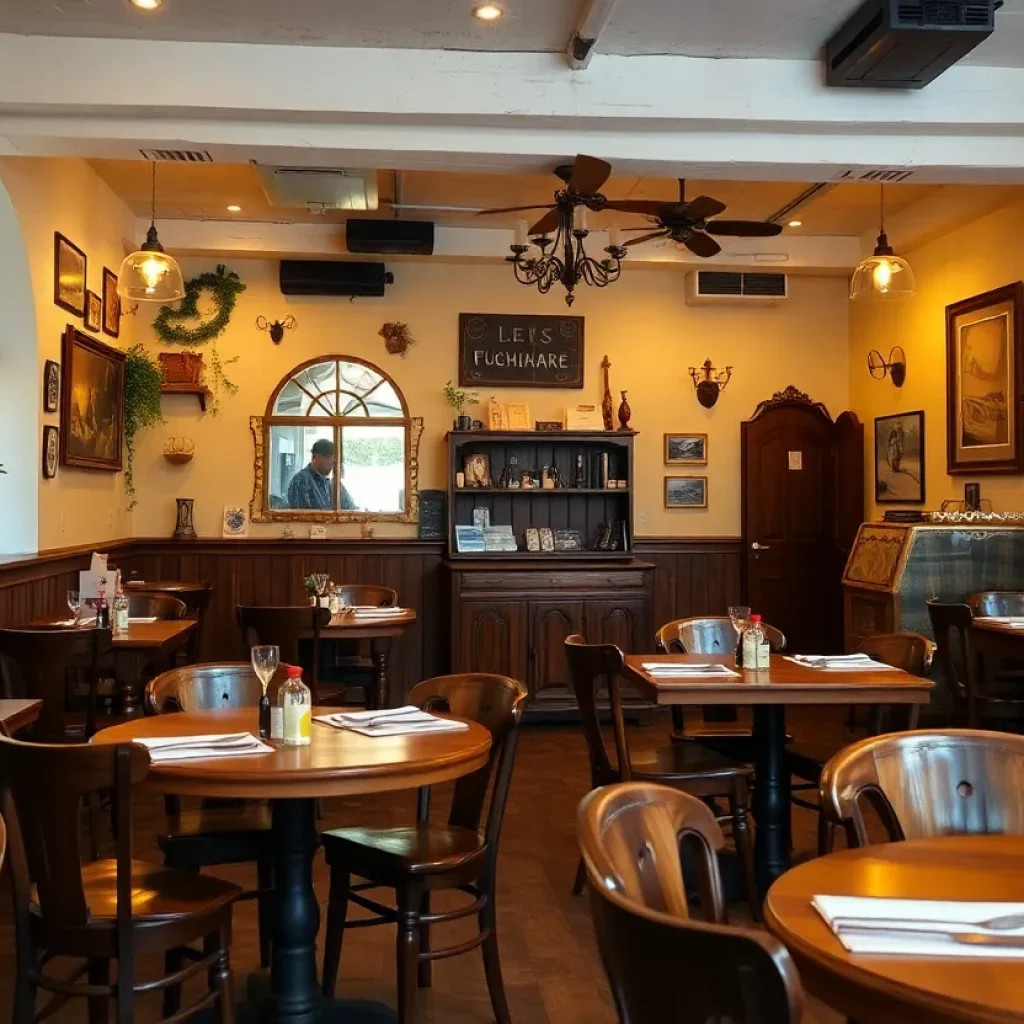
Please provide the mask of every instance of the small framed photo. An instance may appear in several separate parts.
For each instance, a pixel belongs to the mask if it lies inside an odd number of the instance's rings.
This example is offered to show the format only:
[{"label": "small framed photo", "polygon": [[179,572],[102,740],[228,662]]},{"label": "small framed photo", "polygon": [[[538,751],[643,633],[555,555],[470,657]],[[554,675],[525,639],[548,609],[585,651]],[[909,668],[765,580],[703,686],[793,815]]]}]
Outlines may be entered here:
[{"label": "small framed photo", "polygon": [[529,405],[519,403],[510,403],[505,406],[506,429],[512,431],[530,431],[532,427]]},{"label": "small framed photo", "polygon": [[665,481],[665,507],[669,509],[682,508],[707,508],[707,476],[666,476]]},{"label": "small framed photo", "polygon": [[665,465],[707,465],[708,459],[707,447],[709,442],[707,433],[685,434],[665,434],[664,436],[664,444],[665,452],[664,457]]},{"label": "small framed photo", "polygon": [[558,529],[553,532],[553,542],[555,551],[566,552],[579,552],[583,550],[581,538],[579,531],[572,529]]},{"label": "small framed photo", "polygon": [[489,458],[487,454],[479,453],[474,453],[464,456],[464,482],[466,487],[490,487],[490,473]]},{"label": "small framed photo", "polygon": [[96,293],[86,290],[86,307],[84,319],[86,328],[92,331],[96,332],[100,331],[102,323],[102,302],[100,298]]},{"label": "small framed photo", "polygon": [[472,515],[473,525],[478,527],[485,528],[491,526],[490,517],[490,510],[487,508],[473,508]]},{"label": "small framed photo", "polygon": [[981,511],[981,492],[980,483],[976,482],[973,482],[964,484],[964,511]]},{"label": "small framed photo", "polygon": [[102,329],[104,333],[115,338],[119,336],[120,330],[121,304],[117,289],[118,285],[118,276],[104,266],[102,281]]},{"label": "small framed photo", "polygon": [[539,552],[541,548],[539,530],[536,528],[527,528],[525,532],[526,549],[530,552]]},{"label": "small framed photo", "polygon": [[925,431],[924,410],[875,418],[875,499],[877,503],[923,503],[925,499]]},{"label": "small framed photo", "polygon": [[45,361],[43,387],[44,411],[48,413],[58,412],[60,397],[60,366],[56,361],[49,360]]},{"label": "small framed photo", "polygon": [[56,476],[59,457],[59,429],[55,426],[48,425],[43,427],[42,444],[42,474],[45,479],[52,479]]},{"label": "small framed photo", "polygon": [[555,550],[554,543],[554,536],[551,528],[539,528],[539,536],[541,551],[546,552],[552,552]]},{"label": "small framed photo", "polygon": [[77,316],[84,316],[86,311],[86,282],[87,260],[85,253],[59,232],[55,232],[54,255],[54,303]]}]

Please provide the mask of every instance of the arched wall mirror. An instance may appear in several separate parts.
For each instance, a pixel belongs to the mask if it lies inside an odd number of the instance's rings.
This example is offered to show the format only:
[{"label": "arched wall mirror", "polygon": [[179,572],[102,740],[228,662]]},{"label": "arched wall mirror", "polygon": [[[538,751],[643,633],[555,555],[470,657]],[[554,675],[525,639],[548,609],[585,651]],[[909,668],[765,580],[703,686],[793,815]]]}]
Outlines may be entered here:
[{"label": "arched wall mirror", "polygon": [[279,383],[270,396],[265,415],[249,420],[255,443],[255,478],[250,517],[253,522],[304,521],[322,523],[357,521],[418,521],[418,448],[423,426],[422,418],[409,417],[407,403],[396,383],[381,368],[353,356],[321,356],[297,366]]}]

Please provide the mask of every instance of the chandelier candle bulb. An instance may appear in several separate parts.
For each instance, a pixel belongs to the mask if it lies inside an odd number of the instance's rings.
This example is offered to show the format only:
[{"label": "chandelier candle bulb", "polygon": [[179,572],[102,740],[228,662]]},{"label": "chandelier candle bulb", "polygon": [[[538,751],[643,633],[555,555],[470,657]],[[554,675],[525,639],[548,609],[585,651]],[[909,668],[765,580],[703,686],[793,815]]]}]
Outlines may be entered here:
[{"label": "chandelier candle bulb", "polygon": [[577,232],[587,232],[587,208],[581,205],[575,207],[573,213],[573,230]]},{"label": "chandelier candle bulb", "polygon": [[516,220],[515,231],[515,238],[514,245],[527,247],[527,221],[523,219]]},{"label": "chandelier candle bulb", "polygon": [[608,247],[611,249],[616,249],[621,247],[621,232],[619,228],[613,226],[608,229]]}]

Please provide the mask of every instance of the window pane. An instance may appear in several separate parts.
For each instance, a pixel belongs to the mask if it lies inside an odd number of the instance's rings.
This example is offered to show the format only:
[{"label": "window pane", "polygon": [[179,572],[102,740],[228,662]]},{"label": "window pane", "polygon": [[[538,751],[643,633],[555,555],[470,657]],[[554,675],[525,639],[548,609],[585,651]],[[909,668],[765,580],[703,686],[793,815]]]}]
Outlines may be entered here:
[{"label": "window pane", "polygon": [[371,416],[387,417],[403,417],[402,406],[394,389],[390,383],[382,382],[367,399]]},{"label": "window pane", "polygon": [[381,380],[381,376],[362,364],[339,362],[340,385],[343,390],[351,391],[358,395],[362,395],[374,388]]},{"label": "window pane", "polygon": [[333,463],[320,458],[315,469],[311,464],[311,449],[315,441],[322,439],[334,441],[333,427],[272,426],[270,430],[269,445],[266,455],[268,478],[268,505],[272,509],[332,510],[334,506],[333,493]]},{"label": "window pane", "polygon": [[275,403],[274,414],[284,416],[297,416],[306,415],[310,400],[308,396],[298,387],[294,380],[290,380],[281,391]]},{"label": "window pane", "polygon": [[405,512],[405,428],[397,426],[344,426],[342,430],[342,508],[357,509],[369,512]]}]

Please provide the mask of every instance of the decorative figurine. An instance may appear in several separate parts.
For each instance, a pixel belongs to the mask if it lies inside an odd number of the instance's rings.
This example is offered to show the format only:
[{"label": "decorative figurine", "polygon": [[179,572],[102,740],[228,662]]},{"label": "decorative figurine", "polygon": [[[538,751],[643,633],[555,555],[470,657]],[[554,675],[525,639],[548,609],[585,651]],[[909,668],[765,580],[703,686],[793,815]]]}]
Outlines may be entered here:
[{"label": "decorative figurine", "polygon": [[585,487],[585,480],[583,464],[583,455],[578,453],[576,460],[576,466],[573,487],[577,489],[581,489]]},{"label": "decorative figurine", "polygon": [[609,371],[611,364],[606,354],[601,364],[603,372],[604,392],[602,403],[602,413],[605,430],[614,430],[613,413],[613,402],[610,389],[609,376]]},{"label": "decorative figurine", "polygon": [[543,467],[541,482],[542,489],[556,489],[559,485],[559,476],[557,468],[553,465]]},{"label": "decorative figurine", "polygon": [[528,470],[523,472],[522,477],[522,483],[521,485],[523,489],[533,489],[534,484],[531,471]]},{"label": "decorative figurine", "polygon": [[519,483],[516,478],[518,461],[516,456],[509,456],[509,459],[501,474],[498,486],[501,488],[511,488],[518,487]]},{"label": "decorative figurine", "polygon": [[621,396],[622,400],[618,410],[618,417],[620,425],[619,430],[629,430],[629,421],[631,417],[631,410],[627,400],[627,394],[626,390],[621,390]]}]

